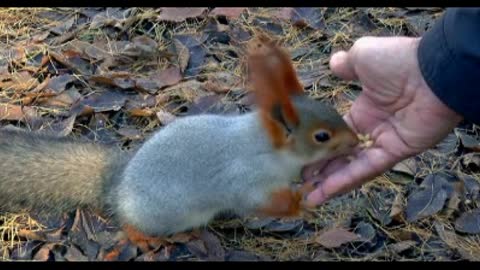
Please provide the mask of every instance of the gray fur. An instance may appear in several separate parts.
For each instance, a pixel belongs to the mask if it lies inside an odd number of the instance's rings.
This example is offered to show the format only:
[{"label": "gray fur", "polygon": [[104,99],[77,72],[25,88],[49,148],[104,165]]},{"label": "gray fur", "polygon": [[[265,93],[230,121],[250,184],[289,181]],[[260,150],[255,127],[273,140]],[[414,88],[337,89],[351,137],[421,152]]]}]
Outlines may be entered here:
[{"label": "gray fur", "polygon": [[113,215],[120,224],[131,225],[147,234],[163,236],[205,225],[216,215],[229,210],[241,215],[248,214],[268,203],[270,192],[281,187],[286,187],[300,175],[301,168],[315,159],[328,156],[331,152],[328,145],[312,145],[308,132],[311,124],[325,123],[335,129],[345,130],[346,125],[336,112],[305,97],[294,98],[301,120],[301,126],[292,132],[296,138],[293,147],[282,150],[275,150],[259,121],[257,112],[236,116],[202,115],[179,118],[153,135],[133,155],[122,153],[114,148],[44,135],[12,131],[0,131],[0,202],[4,208],[13,209],[21,207],[62,211],[71,210],[76,207],[90,206],[102,209]]}]

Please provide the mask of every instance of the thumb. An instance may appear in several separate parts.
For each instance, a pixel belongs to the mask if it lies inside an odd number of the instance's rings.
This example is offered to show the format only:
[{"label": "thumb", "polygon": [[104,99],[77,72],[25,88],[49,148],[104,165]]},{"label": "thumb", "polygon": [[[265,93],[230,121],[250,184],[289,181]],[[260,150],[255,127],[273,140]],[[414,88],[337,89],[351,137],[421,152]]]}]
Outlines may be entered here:
[{"label": "thumb", "polygon": [[349,56],[348,52],[344,51],[340,51],[334,54],[333,54],[329,62],[330,68],[335,75],[345,80],[356,80],[357,76],[353,67],[353,64],[350,57]]}]

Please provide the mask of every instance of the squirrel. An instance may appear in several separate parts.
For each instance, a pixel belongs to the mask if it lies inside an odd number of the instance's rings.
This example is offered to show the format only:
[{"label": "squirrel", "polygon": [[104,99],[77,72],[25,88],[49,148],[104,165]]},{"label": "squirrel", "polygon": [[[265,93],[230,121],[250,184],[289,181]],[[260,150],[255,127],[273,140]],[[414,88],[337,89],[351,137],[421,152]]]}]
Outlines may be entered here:
[{"label": "squirrel", "polygon": [[130,233],[138,238],[164,237],[194,229],[207,224],[218,214],[231,211],[241,216],[258,213],[274,217],[285,217],[298,215],[306,205],[303,201],[304,193],[314,187],[305,185],[303,190],[294,190],[291,186],[294,180],[299,178],[303,167],[311,163],[349,153],[358,143],[357,136],[334,108],[308,96],[297,76],[288,53],[272,39],[262,34],[253,39],[248,45],[247,75],[258,106],[252,111],[233,116],[208,114],[195,115],[178,118],[156,132],[139,147],[131,152],[125,152],[115,147],[23,131],[0,130],[0,208],[9,210],[28,209],[41,209],[54,212],[64,212],[83,207],[91,207],[109,215]]}]

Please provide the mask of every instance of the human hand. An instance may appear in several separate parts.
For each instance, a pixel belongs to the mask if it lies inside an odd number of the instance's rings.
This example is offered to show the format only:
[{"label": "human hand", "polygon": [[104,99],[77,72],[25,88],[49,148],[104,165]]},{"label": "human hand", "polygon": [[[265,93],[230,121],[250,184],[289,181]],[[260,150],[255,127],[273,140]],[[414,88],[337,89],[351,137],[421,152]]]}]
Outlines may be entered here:
[{"label": "human hand", "polygon": [[317,188],[308,196],[308,201],[315,204],[320,204],[337,195],[351,190],[385,172],[404,159],[422,152],[438,143],[461,121],[462,117],[450,109],[439,100],[431,90],[424,80],[418,65],[417,50],[420,39],[405,37],[365,37],[358,40],[348,52],[342,51],[333,55],[330,61],[330,67],[334,74],[346,80],[360,80],[363,90],[344,118],[349,125],[356,132],[362,134],[370,134],[374,144],[365,149],[360,149],[356,152],[352,161],[341,158],[329,162],[318,175],[314,175],[314,171],[321,169],[314,165],[305,168],[303,174],[305,180],[318,182]]}]

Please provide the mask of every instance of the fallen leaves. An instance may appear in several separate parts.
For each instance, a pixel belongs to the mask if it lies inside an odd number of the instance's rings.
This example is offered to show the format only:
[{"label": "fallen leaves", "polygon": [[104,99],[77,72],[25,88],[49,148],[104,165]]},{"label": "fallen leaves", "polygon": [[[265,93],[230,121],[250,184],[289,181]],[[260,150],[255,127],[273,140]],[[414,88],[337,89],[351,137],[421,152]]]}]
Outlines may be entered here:
[{"label": "fallen leaves", "polygon": [[407,220],[411,222],[433,215],[442,210],[445,203],[447,199],[447,191],[445,190],[446,180],[440,175],[428,175],[421,184],[419,190],[409,196],[407,202],[407,206],[406,210]]},{"label": "fallen leaves", "polygon": [[480,208],[478,208],[471,211],[465,212],[455,221],[455,229],[458,231],[471,234],[479,234],[480,232]]},{"label": "fallen leaves", "polygon": [[160,11],[161,12],[159,16],[158,15],[158,20],[162,21],[181,22],[187,19],[200,17],[208,9],[204,8],[161,8]]},{"label": "fallen leaves", "polygon": [[342,228],[334,228],[322,233],[315,239],[316,242],[327,248],[335,248],[339,247],[344,244],[357,240],[361,239],[358,235],[347,230]]}]

